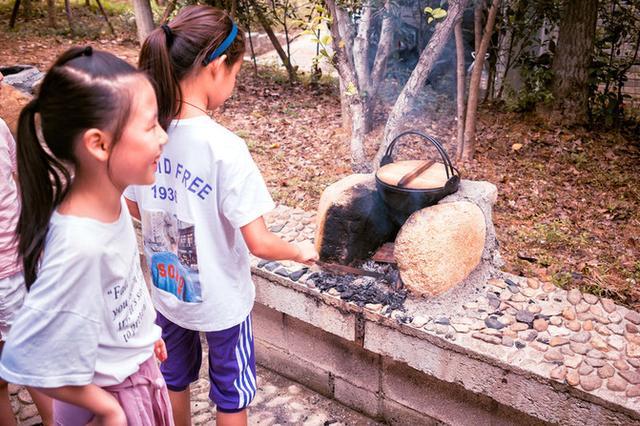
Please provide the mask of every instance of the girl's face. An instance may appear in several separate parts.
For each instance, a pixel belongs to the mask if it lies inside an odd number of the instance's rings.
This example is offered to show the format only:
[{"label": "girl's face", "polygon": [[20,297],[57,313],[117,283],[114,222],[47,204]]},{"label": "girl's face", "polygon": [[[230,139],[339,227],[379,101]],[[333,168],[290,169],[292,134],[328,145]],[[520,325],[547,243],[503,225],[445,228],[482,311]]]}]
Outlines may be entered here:
[{"label": "girl's face", "polygon": [[120,139],[112,149],[109,163],[111,176],[114,183],[124,188],[129,185],[146,185],[155,182],[155,171],[162,152],[163,145],[167,144],[168,138],[166,133],[158,123],[156,94],[146,78],[137,75],[128,86],[132,96],[132,101],[130,117],[123,131]]},{"label": "girl's face", "polygon": [[213,82],[209,88],[208,99],[208,109],[212,110],[222,105],[231,95],[235,86],[237,77],[242,65],[242,60],[239,60],[230,67],[223,62],[225,57],[223,54],[222,60],[213,76]]}]

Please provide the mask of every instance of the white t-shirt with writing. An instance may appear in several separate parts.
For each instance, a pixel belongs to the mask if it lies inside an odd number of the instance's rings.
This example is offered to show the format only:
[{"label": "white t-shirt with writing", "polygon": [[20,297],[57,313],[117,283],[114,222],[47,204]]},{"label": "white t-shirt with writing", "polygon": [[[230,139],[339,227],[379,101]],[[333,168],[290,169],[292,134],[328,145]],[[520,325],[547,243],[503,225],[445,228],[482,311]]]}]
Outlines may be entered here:
[{"label": "white t-shirt with writing", "polygon": [[251,278],[249,252],[239,229],[265,214],[275,207],[264,181],[243,140],[207,116],[192,118],[172,121],[168,130],[169,139],[158,165],[155,184],[150,186],[131,186],[125,192],[125,196],[138,204],[141,215],[145,253],[153,281],[152,298],[156,309],[175,324],[188,329],[203,331],[223,330],[241,323],[251,311],[255,296],[255,289]]},{"label": "white t-shirt with writing", "polygon": [[154,344],[160,337],[162,330],[154,323],[156,315],[141,271],[135,234],[129,213],[123,200],[120,218],[114,223],[104,223],[92,219],[54,213],[50,221],[40,269],[36,280],[29,291],[9,333],[0,361],[0,377],[12,383],[47,388],[69,385],[84,385],[92,383],[102,387],[118,384],[138,370],[140,364],[152,356]]}]

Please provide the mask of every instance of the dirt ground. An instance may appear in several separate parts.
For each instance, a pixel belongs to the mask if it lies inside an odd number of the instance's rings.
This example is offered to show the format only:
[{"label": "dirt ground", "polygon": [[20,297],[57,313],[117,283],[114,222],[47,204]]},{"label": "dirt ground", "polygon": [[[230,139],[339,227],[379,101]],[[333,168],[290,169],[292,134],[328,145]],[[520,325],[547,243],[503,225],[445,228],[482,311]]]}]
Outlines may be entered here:
[{"label": "dirt ground", "polygon": [[[479,115],[477,153],[473,162],[459,165],[463,178],[487,180],[497,185],[499,192],[494,218],[507,271],[541,278],[566,288],[579,287],[585,291],[614,298],[621,303],[640,308],[640,188],[640,137],[629,129],[615,132],[563,128],[552,125],[548,117],[532,116],[503,112],[500,107],[484,104]],[[351,173],[347,133],[342,127],[338,92],[335,82],[316,86],[302,83],[290,86],[282,72],[261,67],[256,75],[251,64],[246,63],[234,95],[216,116],[222,123],[245,139],[276,201],[310,210],[315,209],[323,189],[329,184]],[[115,21],[118,36],[112,37],[103,25],[90,34],[71,38],[64,29],[47,30],[44,16],[20,25],[15,31],[7,31],[9,8],[0,0],[0,64],[28,63],[45,70],[56,55],[73,44],[89,42],[95,47],[106,49],[133,63],[137,60],[137,47],[127,14]],[[453,98],[432,93],[406,122],[407,128],[422,130],[441,139],[449,153],[454,153],[455,116]],[[433,154],[410,142],[400,147],[399,157],[418,158]],[[372,157],[382,133],[382,119],[368,137],[368,152]],[[78,20],[100,20],[88,10],[76,5]],[[382,118],[389,104],[379,105],[377,115]]]}]

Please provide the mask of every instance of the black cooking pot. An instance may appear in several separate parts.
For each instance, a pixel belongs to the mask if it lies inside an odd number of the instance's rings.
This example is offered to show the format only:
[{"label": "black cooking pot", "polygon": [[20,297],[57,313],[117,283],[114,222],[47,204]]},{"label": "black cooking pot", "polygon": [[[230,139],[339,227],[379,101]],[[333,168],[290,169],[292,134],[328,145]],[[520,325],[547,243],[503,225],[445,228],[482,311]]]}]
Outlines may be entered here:
[{"label": "black cooking pot", "polygon": [[385,154],[381,160],[380,167],[394,162],[392,155],[395,145],[400,138],[407,135],[415,135],[427,140],[434,146],[439,153],[445,168],[447,180],[443,187],[424,189],[417,189],[401,187],[383,182],[376,173],[376,184],[378,192],[391,212],[392,219],[399,225],[402,225],[411,214],[416,211],[425,207],[433,205],[446,196],[456,192],[459,186],[460,178],[460,172],[453,166],[449,157],[439,141],[434,137],[415,131],[406,131],[395,137],[387,149]]}]

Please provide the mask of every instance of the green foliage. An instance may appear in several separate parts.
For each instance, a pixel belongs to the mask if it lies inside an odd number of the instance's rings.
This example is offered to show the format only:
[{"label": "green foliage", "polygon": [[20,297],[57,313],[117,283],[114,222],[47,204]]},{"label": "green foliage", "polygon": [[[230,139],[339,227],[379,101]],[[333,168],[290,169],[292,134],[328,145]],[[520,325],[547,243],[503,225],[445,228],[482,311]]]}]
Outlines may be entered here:
[{"label": "green foliage", "polygon": [[[520,0],[505,3],[502,19],[497,19],[496,28],[503,38],[507,32],[511,34],[511,42],[509,46],[506,62],[502,64],[507,71],[513,67],[518,68],[523,81],[522,87],[517,90],[511,88],[507,90],[506,104],[509,110],[522,112],[532,110],[536,104],[548,102],[552,100],[550,85],[553,75],[551,71],[552,52],[555,48],[551,31],[558,24],[560,15],[560,0],[538,0],[534,1]],[[493,45],[490,49],[490,55],[494,57],[498,56],[497,48]]]},{"label": "green foliage", "polygon": [[424,10],[425,15],[427,15],[427,22],[431,24],[434,20],[438,20],[443,19],[447,16],[447,11],[444,9],[439,7],[434,9],[430,7],[426,7]]},{"label": "green foliage", "polygon": [[[620,126],[628,112],[624,109],[629,97],[623,93],[623,88],[628,79],[628,72],[633,64],[640,60],[640,0],[601,0],[599,4],[598,21],[594,50],[593,61],[590,71],[589,89],[590,95],[589,104],[592,121],[606,127]],[[566,2],[562,0],[514,0],[505,4],[503,18],[498,20],[498,32],[503,35],[510,31],[513,39],[510,46],[507,64],[502,64],[508,68],[515,67],[519,69],[523,82],[519,90],[507,90],[506,106],[512,111],[530,111],[537,105],[547,103],[553,100],[550,87],[554,76],[551,70],[557,37],[556,29],[560,23],[561,8]],[[494,48],[492,55],[499,53]]]},{"label": "green foliage", "polygon": [[622,92],[624,86],[628,79],[627,74],[632,65],[640,59],[639,51],[640,47],[640,0],[608,0],[600,3],[599,16],[599,24],[597,29],[593,63],[591,67],[591,90],[590,107],[593,120],[607,127],[617,127],[623,122],[625,115],[625,103],[630,97]]},{"label": "green foliage", "polygon": [[554,99],[550,89],[550,85],[553,77],[549,55],[545,55],[538,57],[527,54],[520,59],[520,73],[523,80],[523,86],[518,92],[512,91],[510,92],[506,102],[507,108],[512,111],[523,112],[530,111],[534,109],[536,105],[548,103]]},{"label": "green foliage", "polygon": [[[294,21],[298,27],[302,29],[302,34],[311,35],[311,39],[317,46],[317,54],[313,59],[313,65],[317,68],[322,60],[332,61],[332,56],[329,52],[329,48],[332,42],[332,38],[330,34],[326,33],[326,27],[331,24],[332,20],[327,9],[322,4],[318,3],[313,6],[303,19],[298,19]],[[323,30],[326,34],[321,34]]]},{"label": "green foliage", "polygon": [[[28,12],[24,7],[24,2],[22,2],[13,31],[47,37],[75,38],[99,40],[112,36],[110,30],[107,26],[96,2],[92,0],[87,7],[84,0],[71,0],[70,4],[74,33],[69,26],[62,0],[55,0],[56,11],[55,15],[57,27],[53,28],[48,25],[48,10],[46,2],[31,1]],[[134,42],[137,40],[133,7],[128,3],[115,0],[101,0],[102,5],[111,23],[114,27],[118,38]],[[5,26],[2,31],[8,31],[8,21],[14,5],[14,0],[0,0],[0,15],[7,20],[2,21]]]}]

